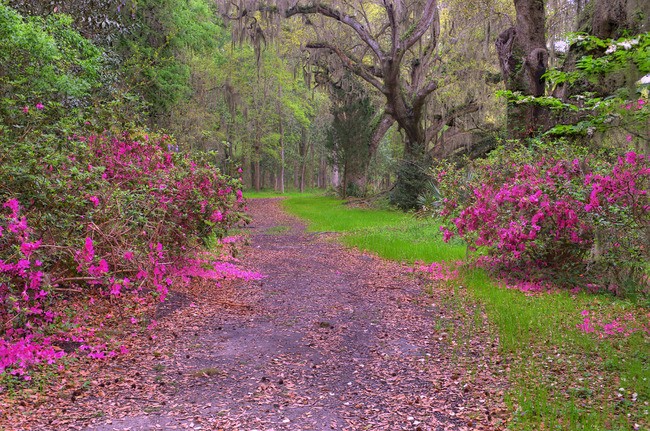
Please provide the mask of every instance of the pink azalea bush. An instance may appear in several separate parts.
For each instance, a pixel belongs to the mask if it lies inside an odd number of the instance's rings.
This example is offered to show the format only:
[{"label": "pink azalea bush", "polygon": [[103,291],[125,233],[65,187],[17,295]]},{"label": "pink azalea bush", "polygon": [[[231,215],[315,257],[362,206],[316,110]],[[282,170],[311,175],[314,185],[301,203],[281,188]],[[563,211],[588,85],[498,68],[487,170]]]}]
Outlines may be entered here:
[{"label": "pink azalea bush", "polygon": [[473,249],[485,255],[479,261],[491,268],[521,279],[535,279],[535,271],[553,274],[557,281],[573,284],[590,283],[588,277],[600,274],[597,282],[601,288],[620,293],[631,285],[644,286],[644,263],[648,258],[648,228],[650,224],[650,202],[648,194],[650,179],[650,164],[647,156],[630,151],[611,162],[591,163],[588,158],[561,159],[551,156],[536,157],[536,161],[518,162],[515,158],[506,159],[500,164],[482,166],[474,171],[470,180],[463,174],[449,170],[440,170],[438,176],[445,197],[440,211],[447,221],[440,229],[446,241],[457,235]]},{"label": "pink azalea bush", "polygon": [[[200,278],[216,281],[231,279],[258,279],[260,274],[242,270],[224,250],[237,240],[226,236],[229,228],[244,221],[244,204],[239,181],[224,176],[214,167],[183,154],[164,150],[171,140],[168,136],[99,135],[75,136],[54,148],[43,145],[43,150],[20,144],[5,149],[16,163],[8,163],[0,176],[5,186],[0,193],[0,316],[2,336],[0,340],[0,372],[29,378],[29,368],[42,364],[52,364],[66,354],[58,345],[71,341],[80,345],[79,352],[95,359],[107,358],[125,351],[124,347],[97,341],[95,334],[119,319],[132,323],[141,320],[139,313],[155,300],[164,300],[172,286]],[[100,320],[93,309],[98,303],[95,298],[106,298],[115,310],[106,312]],[[70,292],[87,299],[90,311],[79,310]],[[215,243],[225,252],[207,254],[200,251],[205,243]],[[75,311],[66,313],[66,307],[73,307]],[[91,329],[90,319],[98,326]]]}]

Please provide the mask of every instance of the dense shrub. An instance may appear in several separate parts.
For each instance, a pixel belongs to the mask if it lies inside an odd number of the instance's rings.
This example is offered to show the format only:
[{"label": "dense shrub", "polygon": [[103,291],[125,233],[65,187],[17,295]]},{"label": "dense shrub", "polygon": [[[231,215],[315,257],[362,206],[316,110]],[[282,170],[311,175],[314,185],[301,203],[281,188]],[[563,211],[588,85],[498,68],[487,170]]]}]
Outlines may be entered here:
[{"label": "dense shrub", "polygon": [[[51,346],[57,340],[91,343],[88,334],[72,336],[83,321],[66,319],[60,300],[71,292],[87,296],[109,297],[121,311],[134,309],[156,298],[163,300],[172,284],[187,281],[192,277],[217,278],[250,278],[258,275],[239,270],[217,255],[207,256],[199,250],[206,240],[224,237],[229,227],[243,220],[243,204],[239,181],[221,175],[217,169],[205,163],[198,163],[189,156],[171,151],[174,142],[166,136],[105,135],[74,136],[67,141],[45,140],[37,145],[18,142],[0,147],[3,168],[0,172],[0,200],[3,204],[0,222],[0,317],[3,339],[0,343],[0,372],[9,369],[15,374],[22,374],[34,363],[56,360],[62,353]],[[103,348],[86,347],[93,356],[103,357],[109,353]],[[129,315],[121,312],[122,319]]]},{"label": "dense shrub", "polygon": [[650,163],[646,156],[631,151],[608,162],[585,156],[569,160],[558,158],[557,152],[511,152],[494,154],[490,160],[481,162],[468,171],[439,170],[440,189],[444,198],[440,212],[450,222],[441,228],[446,239],[458,234],[472,250],[479,250],[491,258],[482,258],[511,274],[515,271],[523,277],[538,277],[542,273],[551,274],[554,281],[584,286],[588,284],[620,293],[644,286],[647,267],[650,219],[650,200],[647,192],[650,181]]}]

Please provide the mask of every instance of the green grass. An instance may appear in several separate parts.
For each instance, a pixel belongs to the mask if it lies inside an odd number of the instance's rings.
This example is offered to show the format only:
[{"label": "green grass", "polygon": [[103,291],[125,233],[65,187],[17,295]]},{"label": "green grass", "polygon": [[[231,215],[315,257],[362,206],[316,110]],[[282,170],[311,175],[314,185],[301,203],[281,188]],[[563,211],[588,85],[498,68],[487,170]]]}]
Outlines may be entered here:
[{"label": "green grass", "polygon": [[343,234],[342,239],[343,243],[378,255],[388,259],[410,262],[417,260],[428,262],[444,260],[453,261],[464,258],[466,248],[463,244],[457,243],[450,245],[443,243],[439,228],[439,222],[432,219],[418,219],[410,215],[390,210],[379,210],[349,207],[339,199],[315,195],[304,195],[295,197],[291,197],[282,203],[288,212],[308,221],[308,230],[315,231],[339,232]]},{"label": "green grass", "polygon": [[[593,334],[580,331],[575,327],[583,320],[581,310],[589,310],[589,316],[607,323],[631,314],[648,324],[648,309],[604,295],[573,294],[566,292],[531,295],[498,286],[483,270],[467,269],[461,279],[468,293],[463,300],[470,304],[478,302],[485,311],[499,338],[501,356],[510,365],[508,377],[513,388],[505,395],[514,415],[509,428],[513,430],[566,430],[571,431],[632,430],[637,423],[640,430],[650,430],[650,346],[647,336],[639,332],[628,337],[600,338]],[[287,211],[308,221],[310,230],[340,232],[343,243],[398,261],[454,261],[465,256],[465,246],[459,243],[446,244],[442,240],[435,220],[421,220],[399,212],[351,208],[335,198],[312,195],[292,195],[283,202]],[[480,319],[470,316],[476,331],[482,330]]]},{"label": "green grass", "polygon": [[[484,306],[490,319],[499,333],[501,354],[511,362],[510,378],[514,385],[508,399],[516,413],[510,429],[523,430],[553,429],[570,430],[630,430],[634,423],[643,424],[643,429],[648,429],[650,417],[647,412],[650,399],[650,351],[648,341],[640,332],[628,337],[615,337],[605,339],[577,330],[576,325],[582,321],[581,311],[586,310],[593,316],[607,322],[630,313],[645,312],[628,302],[601,295],[573,294],[562,292],[530,296],[516,290],[497,287],[482,270],[469,270],[465,277],[465,281],[473,294]],[[632,396],[636,392],[637,400],[632,403]]]},{"label": "green grass", "polygon": [[264,189],[259,191],[251,190],[243,190],[243,196],[248,199],[266,198],[287,197],[296,197],[305,196],[306,194],[313,195],[319,193],[319,191],[313,190],[309,190],[303,193],[295,190],[288,190],[284,193],[271,189]]}]

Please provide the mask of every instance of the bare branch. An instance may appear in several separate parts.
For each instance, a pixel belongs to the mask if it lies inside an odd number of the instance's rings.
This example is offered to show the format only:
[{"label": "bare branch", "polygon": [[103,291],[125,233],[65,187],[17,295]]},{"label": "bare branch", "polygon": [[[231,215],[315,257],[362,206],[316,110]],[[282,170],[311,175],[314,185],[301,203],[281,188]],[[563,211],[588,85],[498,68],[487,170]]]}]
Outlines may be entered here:
[{"label": "bare branch", "polygon": [[395,119],[391,114],[384,113],[380,121],[373,132],[373,134],[371,137],[369,149],[370,155],[373,155],[376,151],[382,139],[387,132],[394,123]]},{"label": "bare branch", "polygon": [[450,125],[452,123],[458,118],[477,111],[480,109],[480,105],[473,101],[466,104],[454,108],[443,117],[433,122],[427,129],[425,133],[426,141],[427,143],[431,141],[436,134],[446,125]]},{"label": "bare branch", "polygon": [[413,111],[419,113],[423,106],[426,100],[427,96],[436,90],[438,86],[436,81],[430,81],[427,85],[418,90],[413,101]]},{"label": "bare branch", "polygon": [[336,46],[325,42],[316,42],[310,43],[305,46],[310,49],[328,49],[337,54],[346,68],[372,85],[377,88],[380,92],[385,93],[384,85],[374,75],[374,74],[358,61],[355,60]]},{"label": "bare branch", "polygon": [[398,26],[396,21],[395,12],[393,4],[389,3],[385,0],[383,2],[383,4],[385,9],[388,17],[388,22],[391,32],[391,53],[394,57],[398,46]]},{"label": "bare branch", "polygon": [[378,42],[374,39],[361,23],[360,23],[352,17],[321,3],[316,5],[301,6],[297,5],[286,10],[285,15],[286,18],[296,15],[303,14],[319,14],[336,20],[348,26],[356,32],[359,36],[373,51],[379,60],[383,60],[385,56]]},{"label": "bare branch", "polygon": [[411,34],[404,42],[402,49],[404,51],[408,50],[411,47],[417,42],[432,25],[437,14],[437,7],[436,0],[427,0],[427,3],[422,14],[422,17]]}]

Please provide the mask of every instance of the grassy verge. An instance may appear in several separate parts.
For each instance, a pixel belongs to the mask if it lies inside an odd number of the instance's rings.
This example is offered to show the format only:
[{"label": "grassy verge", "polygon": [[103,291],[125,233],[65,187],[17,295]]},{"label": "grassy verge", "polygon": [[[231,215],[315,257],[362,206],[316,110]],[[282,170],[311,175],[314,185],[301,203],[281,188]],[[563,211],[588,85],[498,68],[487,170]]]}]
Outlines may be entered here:
[{"label": "grassy verge", "polygon": [[287,211],[301,218],[308,220],[310,231],[343,232],[342,240],[346,245],[353,246],[365,251],[372,252],[384,258],[406,262],[443,260],[452,261],[464,258],[466,248],[462,243],[445,244],[439,231],[439,223],[430,219],[418,219],[406,214],[394,211],[347,207],[343,201],[330,197],[310,195],[289,198],[283,203]]},{"label": "grassy verge", "polygon": [[[602,295],[573,294],[566,292],[530,295],[516,290],[500,287],[481,270],[467,269],[461,282],[468,288],[467,302],[480,302],[499,337],[501,355],[508,366],[512,390],[506,395],[513,412],[510,430],[650,430],[650,355],[648,310],[629,302]],[[386,258],[404,261],[456,261],[464,256],[465,248],[461,243],[446,244],[442,241],[435,220],[420,220],[398,212],[350,208],[335,198],[299,195],[290,197],[283,203],[289,212],[307,220],[312,231],[340,231],[345,244],[375,253]],[[615,323],[627,329],[638,329],[632,334],[586,332],[577,328],[586,317],[603,325]]]},{"label": "grassy verge", "polygon": [[322,192],[322,190],[309,190],[302,193],[298,191],[294,190],[288,190],[284,193],[271,189],[264,189],[259,191],[251,190],[243,190],[243,196],[248,199],[268,198],[285,197],[299,197],[307,195],[313,196],[318,194]]}]

